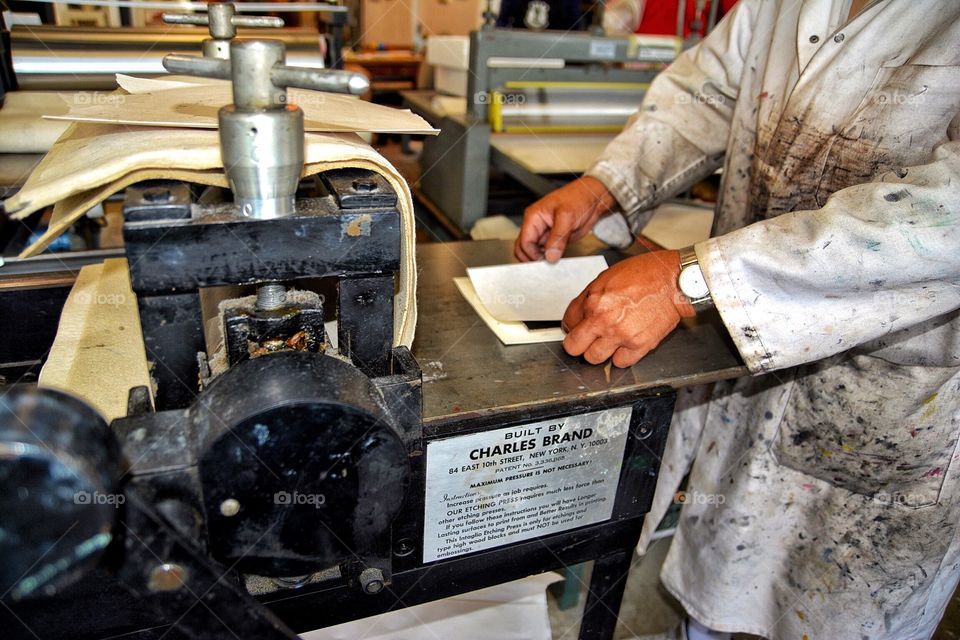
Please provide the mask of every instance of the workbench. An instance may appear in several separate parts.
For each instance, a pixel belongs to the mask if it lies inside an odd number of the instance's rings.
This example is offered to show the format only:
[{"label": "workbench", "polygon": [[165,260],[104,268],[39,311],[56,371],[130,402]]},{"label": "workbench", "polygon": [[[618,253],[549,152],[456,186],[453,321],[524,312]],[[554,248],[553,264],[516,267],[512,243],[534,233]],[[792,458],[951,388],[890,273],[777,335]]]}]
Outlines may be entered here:
[{"label": "workbench", "polygon": [[[656,481],[656,469],[673,402],[672,389],[744,375],[746,371],[716,314],[686,322],[641,362],[629,369],[605,368],[565,354],[560,343],[508,346],[501,344],[456,289],[452,278],[463,275],[467,267],[512,262],[512,242],[490,241],[418,245],[418,286],[419,320],[413,352],[423,371],[423,440],[439,444],[514,425],[526,425],[560,416],[575,416],[627,406],[642,407],[643,417],[636,416],[619,486],[623,487],[610,520],[438,561],[420,561],[418,539],[426,535],[419,529],[426,498],[414,487],[394,528],[394,566],[391,587],[374,596],[358,597],[354,588],[320,582],[256,597],[297,633],[478,589],[532,574],[595,561],[586,599],[580,638],[594,640],[612,637],[634,548]],[[82,611],[100,610],[110,602],[110,627],[117,632],[154,627],[158,636],[166,627],[132,597],[105,578],[102,589],[49,610],[19,611],[28,622],[35,617],[50,629],[70,629]],[[71,283],[71,271],[83,257],[14,259],[0,268],[0,318],[6,317],[18,292],[17,280],[25,287],[47,286],[26,291],[50,300],[64,299]],[[42,359],[47,348],[37,338],[56,326],[57,315],[36,316],[31,324],[34,353],[16,352],[18,359]],[[610,264],[626,254],[604,250],[596,239],[587,238],[571,245],[568,255],[585,255],[602,251]],[[0,364],[8,362],[8,351],[18,340],[0,342]],[[427,466],[430,449],[411,460],[415,468]],[[90,261],[110,257],[99,251]],[[11,325],[8,336],[24,331]],[[637,246],[626,253],[643,251]]]},{"label": "workbench", "polygon": [[[513,262],[513,242],[491,240],[418,245],[418,326],[413,352],[423,370],[423,417],[425,438],[455,437],[465,430],[503,426],[507,415],[522,413],[530,420],[559,413],[601,410],[643,395],[740,376],[748,373],[715,312],[685,323],[640,363],[625,369],[598,367],[564,353],[561,343],[506,346],[500,343],[454,286],[453,277],[465,275],[465,268]],[[584,606],[581,638],[611,638],[643,517],[619,519],[436,563],[394,572],[391,592],[368,602],[352,602],[352,612],[339,611],[350,601],[332,591],[301,595],[296,598],[267,597],[263,601],[295,629],[303,630],[449,596],[550,569],[562,569],[593,559],[595,563]],[[590,236],[568,247],[568,255],[604,254],[609,263],[644,250],[636,245],[626,253],[610,250]],[[652,495],[655,478],[645,474],[626,478],[638,496]]]},{"label": "workbench", "polygon": [[[662,345],[630,369],[611,369],[609,382],[602,368],[565,354],[560,343],[503,346],[454,286],[453,278],[466,275],[466,268],[513,262],[513,242],[498,240],[418,244],[418,326],[413,351],[424,372],[424,421],[428,423],[459,412],[482,414],[494,406],[535,404],[661,386],[684,387],[747,374],[716,312],[683,323]],[[0,268],[0,311],[12,309],[3,304],[26,286],[56,301],[64,298],[82,265],[124,255],[122,249],[50,254],[26,259],[8,258]],[[609,264],[642,248],[633,248],[627,253],[609,249],[591,236],[570,245],[567,256],[604,254]],[[17,362],[42,358],[49,346],[39,339],[32,344],[35,354],[22,353],[21,345],[12,345],[10,340],[0,341],[0,364],[8,361],[6,350],[17,346]],[[32,328],[52,344],[52,333]],[[55,329],[55,319],[47,315],[45,322]],[[0,317],[14,319],[12,314],[0,313]],[[40,278],[42,289],[35,289]]]},{"label": "workbench", "polygon": [[[421,366],[424,379],[423,396],[425,425],[466,413],[481,415],[494,409],[525,406],[534,407],[666,386],[678,388],[739,376],[747,373],[716,312],[685,322],[655,350],[630,369],[609,369],[609,380],[603,366],[590,365],[584,359],[567,355],[559,342],[508,346],[502,344],[458,291],[452,278],[466,275],[466,268],[514,262],[512,241],[492,240],[418,245],[418,326],[413,352]],[[603,254],[610,265],[628,254],[607,249],[591,235],[569,247],[567,255]]]}]

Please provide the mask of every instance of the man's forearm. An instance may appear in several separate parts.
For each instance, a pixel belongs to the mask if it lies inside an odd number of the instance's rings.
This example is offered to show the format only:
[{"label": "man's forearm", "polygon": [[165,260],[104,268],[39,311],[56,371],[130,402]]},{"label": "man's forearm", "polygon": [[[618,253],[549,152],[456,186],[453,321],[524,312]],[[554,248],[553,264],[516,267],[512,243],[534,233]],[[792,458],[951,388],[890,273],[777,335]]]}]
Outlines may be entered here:
[{"label": "man's forearm", "polygon": [[633,116],[621,134],[611,142],[587,174],[601,181],[616,198],[634,232],[638,230],[640,212],[649,209],[708,175],[721,165],[728,140],[732,117],[743,67],[742,52],[746,51],[751,35],[755,0],[743,0],[702,43],[683,54],[653,82],[637,114]]}]

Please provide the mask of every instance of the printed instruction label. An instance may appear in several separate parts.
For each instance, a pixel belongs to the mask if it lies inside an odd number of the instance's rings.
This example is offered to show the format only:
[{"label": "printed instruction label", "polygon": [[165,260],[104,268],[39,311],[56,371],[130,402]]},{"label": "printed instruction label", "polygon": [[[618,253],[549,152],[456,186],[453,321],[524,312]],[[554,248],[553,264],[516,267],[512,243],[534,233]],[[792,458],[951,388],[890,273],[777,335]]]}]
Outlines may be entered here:
[{"label": "printed instruction label", "polygon": [[429,442],[427,446],[424,543],[424,562],[430,562],[559,532],[603,521],[611,517],[633,407],[627,406],[585,414],[557,418],[533,423]]}]

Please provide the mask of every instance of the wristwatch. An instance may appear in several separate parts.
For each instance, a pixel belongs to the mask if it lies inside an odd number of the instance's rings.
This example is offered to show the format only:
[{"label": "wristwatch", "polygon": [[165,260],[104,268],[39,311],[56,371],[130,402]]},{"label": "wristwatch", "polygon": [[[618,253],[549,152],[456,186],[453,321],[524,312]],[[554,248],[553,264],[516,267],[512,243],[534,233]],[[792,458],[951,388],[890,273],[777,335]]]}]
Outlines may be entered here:
[{"label": "wristwatch", "polygon": [[693,246],[679,250],[680,260],[680,270],[678,278],[678,287],[681,292],[688,300],[695,311],[699,312],[714,307],[709,288],[705,280]]}]

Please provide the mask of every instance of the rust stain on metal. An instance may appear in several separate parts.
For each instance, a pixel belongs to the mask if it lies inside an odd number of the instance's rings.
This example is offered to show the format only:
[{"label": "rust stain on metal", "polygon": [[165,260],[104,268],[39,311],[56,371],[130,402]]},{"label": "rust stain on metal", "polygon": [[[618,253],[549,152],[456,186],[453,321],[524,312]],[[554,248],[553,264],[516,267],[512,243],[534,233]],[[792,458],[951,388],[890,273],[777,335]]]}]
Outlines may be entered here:
[{"label": "rust stain on metal", "polygon": [[348,222],[344,222],[342,226],[342,233],[351,237],[370,236],[371,232],[371,226],[372,218],[370,214],[362,214],[353,219]]}]

